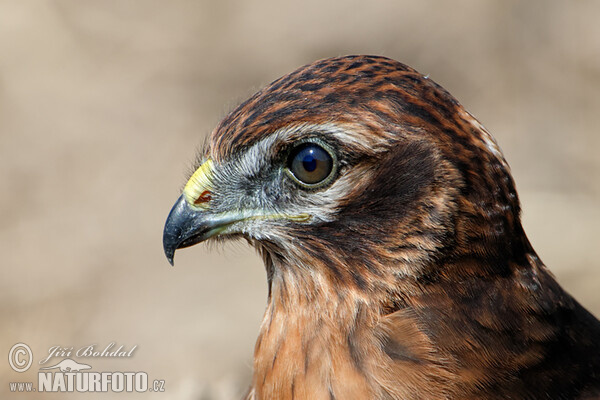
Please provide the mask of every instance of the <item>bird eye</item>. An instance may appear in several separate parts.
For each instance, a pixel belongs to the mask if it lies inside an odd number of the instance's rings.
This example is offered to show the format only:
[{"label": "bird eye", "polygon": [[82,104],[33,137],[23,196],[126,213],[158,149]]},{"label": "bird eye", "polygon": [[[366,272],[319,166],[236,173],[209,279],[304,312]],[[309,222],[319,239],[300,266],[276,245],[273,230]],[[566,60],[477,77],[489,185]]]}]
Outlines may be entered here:
[{"label": "bird eye", "polygon": [[305,143],[292,150],[288,159],[288,169],[292,174],[300,183],[311,186],[321,183],[332,175],[334,164],[333,158],[329,152],[319,145],[314,143]]}]

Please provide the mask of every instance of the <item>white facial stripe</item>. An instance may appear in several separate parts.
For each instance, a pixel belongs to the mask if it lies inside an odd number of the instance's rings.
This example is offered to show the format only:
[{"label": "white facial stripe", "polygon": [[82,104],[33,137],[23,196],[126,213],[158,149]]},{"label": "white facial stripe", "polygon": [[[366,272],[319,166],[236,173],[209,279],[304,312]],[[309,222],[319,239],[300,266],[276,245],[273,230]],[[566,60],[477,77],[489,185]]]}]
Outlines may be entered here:
[{"label": "white facial stripe", "polygon": [[260,141],[252,146],[237,160],[239,164],[238,165],[242,173],[246,176],[252,176],[258,173],[265,163],[270,161],[267,156],[271,154],[271,149],[275,143],[277,143],[280,139],[275,135],[270,135],[270,136]]},{"label": "white facial stripe", "polygon": [[287,143],[302,139],[311,133],[321,133],[325,136],[330,135],[340,142],[350,147],[367,153],[379,150],[385,148],[386,139],[373,135],[370,141],[365,141],[365,137],[350,126],[339,125],[331,123],[319,124],[314,124],[304,123],[302,124],[288,126],[277,131],[249,147],[236,161],[237,169],[246,176],[252,176],[256,174],[264,167],[264,163],[270,161],[268,155],[275,153],[271,150],[276,143]]},{"label": "white facial stripe", "polygon": [[292,142],[303,138],[312,133],[318,133],[325,137],[329,135],[349,147],[359,149],[366,152],[371,152],[375,149],[381,148],[386,142],[385,138],[374,135],[366,136],[358,131],[356,126],[330,123],[318,124],[303,123],[296,125],[291,125],[276,131],[272,134],[258,142],[248,149],[246,154],[251,155],[256,155],[255,150],[260,154],[266,154],[275,143],[284,142]]},{"label": "white facial stripe", "polygon": [[349,195],[355,187],[355,183],[350,175],[342,175],[329,187],[321,191],[308,193],[307,200],[302,207],[302,212],[313,216],[312,221],[331,221],[335,219],[335,215],[339,208],[341,201]]},{"label": "white facial stripe", "polygon": [[[228,166],[235,168],[237,176],[250,178],[256,175],[271,162],[274,152],[273,147],[280,143],[289,143],[303,138],[312,133],[318,133],[332,136],[338,141],[356,149],[371,153],[374,148],[383,148],[384,138],[374,137],[379,145],[366,147],[363,136],[352,129],[344,129],[343,125],[327,124],[303,124],[286,127],[277,131],[251,146]],[[357,175],[352,173],[339,176],[329,187],[314,191],[305,191],[298,189],[297,201],[287,207],[269,211],[277,214],[294,215],[307,214],[312,217],[308,223],[330,221],[334,219],[341,201],[349,195],[356,187]]]}]

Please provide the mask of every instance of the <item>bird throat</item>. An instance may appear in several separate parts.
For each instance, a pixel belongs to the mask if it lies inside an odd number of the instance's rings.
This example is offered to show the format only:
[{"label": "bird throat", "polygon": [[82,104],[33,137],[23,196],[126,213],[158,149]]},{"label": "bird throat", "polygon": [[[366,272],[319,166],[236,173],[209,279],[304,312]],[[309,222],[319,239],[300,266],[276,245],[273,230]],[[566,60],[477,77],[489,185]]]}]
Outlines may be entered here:
[{"label": "bird throat", "polygon": [[357,326],[363,329],[372,324],[362,311],[365,307],[358,304],[361,300],[349,297],[343,298],[330,287],[317,280],[299,282],[280,276],[278,271],[271,281],[271,293],[255,349],[253,388],[256,399],[329,398],[373,398],[366,369],[361,359],[361,354],[369,354],[368,341],[358,340]]}]

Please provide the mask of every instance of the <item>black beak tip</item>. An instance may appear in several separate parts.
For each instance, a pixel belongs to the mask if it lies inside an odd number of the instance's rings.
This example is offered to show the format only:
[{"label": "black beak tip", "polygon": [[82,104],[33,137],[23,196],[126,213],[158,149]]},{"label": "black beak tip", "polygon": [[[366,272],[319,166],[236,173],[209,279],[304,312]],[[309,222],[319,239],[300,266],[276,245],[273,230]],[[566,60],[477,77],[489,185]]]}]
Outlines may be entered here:
[{"label": "black beak tip", "polygon": [[185,200],[182,194],[180,197],[172,208],[165,224],[163,234],[163,247],[165,255],[169,263],[174,267],[174,255],[179,246],[182,241],[182,222],[185,221],[186,215]]},{"label": "black beak tip", "polygon": [[168,261],[171,265],[172,266],[174,266],[174,257],[177,246],[171,239],[169,235],[168,236],[166,231],[163,237],[163,246],[165,255]]},{"label": "black beak tip", "polygon": [[169,251],[165,249],[165,254],[168,261],[171,266],[174,266],[174,251]]},{"label": "black beak tip", "polygon": [[170,264],[174,266],[174,256],[177,249],[188,247],[201,242],[205,240],[211,236],[211,228],[215,226],[206,218],[205,213],[191,208],[188,205],[184,195],[181,195],[171,210],[165,224],[163,234],[163,245],[165,256]]}]

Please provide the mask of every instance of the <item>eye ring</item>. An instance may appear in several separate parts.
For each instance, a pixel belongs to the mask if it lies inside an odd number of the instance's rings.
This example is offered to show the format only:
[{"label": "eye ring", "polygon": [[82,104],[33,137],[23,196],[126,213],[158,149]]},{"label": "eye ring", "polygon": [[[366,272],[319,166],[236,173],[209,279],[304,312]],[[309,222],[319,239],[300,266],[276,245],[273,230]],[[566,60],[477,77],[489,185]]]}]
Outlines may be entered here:
[{"label": "eye ring", "polygon": [[308,189],[321,188],[331,183],[336,175],[337,169],[337,159],[335,153],[330,146],[319,140],[312,139],[299,142],[288,152],[285,171],[293,178],[293,180],[302,187]]}]

